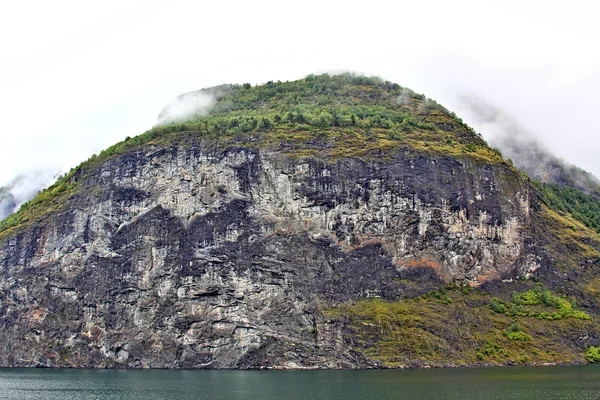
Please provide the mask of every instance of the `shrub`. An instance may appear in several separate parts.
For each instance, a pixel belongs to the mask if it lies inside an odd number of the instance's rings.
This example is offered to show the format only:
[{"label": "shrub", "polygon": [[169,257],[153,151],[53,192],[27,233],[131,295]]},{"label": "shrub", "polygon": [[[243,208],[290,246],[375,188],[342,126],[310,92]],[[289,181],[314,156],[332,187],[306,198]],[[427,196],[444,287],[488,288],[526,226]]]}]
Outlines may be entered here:
[{"label": "shrub", "polygon": [[521,364],[525,364],[531,361],[530,357],[526,355],[522,355],[521,357],[520,355],[518,362]]},{"label": "shrub", "polygon": [[515,316],[528,316],[528,315],[523,309],[521,305],[511,304],[510,311],[510,315]]},{"label": "shrub", "polygon": [[539,292],[535,290],[530,290],[520,294],[520,304],[525,305],[536,305],[541,303]]},{"label": "shrub", "polygon": [[508,310],[507,308],[502,301],[496,298],[492,298],[489,305],[491,309],[495,312],[499,314],[503,314],[507,312]]},{"label": "shrub", "polygon": [[585,357],[588,362],[593,363],[600,363],[600,347],[596,347],[592,346],[587,349]]},{"label": "shrub", "polygon": [[477,146],[476,145],[472,143],[467,143],[469,144],[465,145],[465,148],[467,152],[475,152],[477,150]]},{"label": "shrub", "polygon": [[523,341],[531,341],[532,337],[526,333],[522,332],[519,326],[516,322],[513,322],[509,328],[502,333],[510,340]]}]

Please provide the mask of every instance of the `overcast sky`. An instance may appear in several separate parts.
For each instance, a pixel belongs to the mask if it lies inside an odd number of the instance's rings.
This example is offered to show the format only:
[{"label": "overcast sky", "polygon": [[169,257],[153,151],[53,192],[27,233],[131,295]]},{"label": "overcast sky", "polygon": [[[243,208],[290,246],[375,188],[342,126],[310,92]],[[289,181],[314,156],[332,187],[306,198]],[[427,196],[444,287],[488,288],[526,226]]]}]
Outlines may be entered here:
[{"label": "overcast sky", "polygon": [[[527,1],[409,1],[328,2],[323,0],[295,2],[237,1],[82,1],[58,0],[50,1],[3,2],[0,8],[0,154],[0,186],[21,172],[42,169],[66,170],[127,136],[134,136],[152,127],[162,106],[181,93],[223,83],[261,83],[271,80],[294,80],[311,73],[348,70],[382,77],[434,98],[460,114],[459,96],[471,94],[499,107],[545,143],[556,154],[600,176],[600,127],[595,118],[600,108],[600,54],[597,43],[600,33],[594,1],[547,2]],[[477,128],[478,123],[465,115],[467,121]]]}]

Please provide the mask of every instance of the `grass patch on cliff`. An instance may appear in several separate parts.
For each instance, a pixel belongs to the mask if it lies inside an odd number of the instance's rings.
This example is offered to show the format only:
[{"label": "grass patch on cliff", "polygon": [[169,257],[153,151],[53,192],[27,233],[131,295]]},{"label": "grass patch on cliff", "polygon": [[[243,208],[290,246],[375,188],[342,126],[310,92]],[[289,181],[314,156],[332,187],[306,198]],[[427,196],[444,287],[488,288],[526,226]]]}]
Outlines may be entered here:
[{"label": "grass patch on cliff", "polygon": [[423,296],[417,299],[394,301],[379,299],[364,299],[348,304],[343,304],[327,312],[328,316],[344,322],[349,330],[346,340],[354,340],[354,349],[387,367],[453,364],[463,365],[480,364],[508,364],[571,362],[584,361],[584,350],[578,342],[579,337],[597,328],[593,321],[580,319],[566,319],[552,320],[533,318],[516,318],[507,314],[493,312],[489,307],[492,295],[478,291],[468,294],[452,289],[439,296]]},{"label": "grass patch on cliff", "polygon": [[535,288],[524,292],[514,292],[511,297],[511,301],[504,301],[495,297],[490,300],[489,306],[492,311],[499,314],[504,314],[516,317],[530,317],[539,319],[552,320],[568,319],[568,318],[584,320],[589,320],[592,318],[588,314],[583,311],[576,308],[576,300],[573,298],[569,299],[565,296],[559,296],[555,295],[549,290],[544,290],[539,283]]},{"label": "grass patch on cliff", "polygon": [[600,277],[595,277],[592,279],[584,285],[583,289],[584,293],[592,299],[596,304],[600,304]]},{"label": "grass patch on cliff", "polygon": [[64,208],[66,199],[72,196],[77,183],[73,180],[74,170],[72,172],[61,177],[51,186],[41,191],[32,199],[21,206],[18,212],[10,215],[0,222],[0,239],[13,233],[16,227],[24,225],[39,219],[45,215],[62,210]]},{"label": "grass patch on cliff", "polygon": [[546,246],[547,251],[560,263],[566,256],[568,259],[581,261],[588,260],[596,260],[600,258],[600,236],[596,231],[586,226],[581,222],[576,220],[572,215],[554,210],[541,203],[538,215],[542,219],[541,223],[546,227],[545,232],[549,233],[553,236],[546,236],[539,238],[547,243]]},{"label": "grass patch on cliff", "polygon": [[534,180],[533,184],[541,193],[543,201],[557,211],[564,213],[568,213],[576,220],[600,233],[600,200],[593,196],[588,195],[579,190],[572,187],[549,183],[535,182]]},{"label": "grass patch on cliff", "polygon": [[585,357],[588,362],[593,363],[600,363],[600,347],[596,347],[592,346],[586,350],[586,354]]}]

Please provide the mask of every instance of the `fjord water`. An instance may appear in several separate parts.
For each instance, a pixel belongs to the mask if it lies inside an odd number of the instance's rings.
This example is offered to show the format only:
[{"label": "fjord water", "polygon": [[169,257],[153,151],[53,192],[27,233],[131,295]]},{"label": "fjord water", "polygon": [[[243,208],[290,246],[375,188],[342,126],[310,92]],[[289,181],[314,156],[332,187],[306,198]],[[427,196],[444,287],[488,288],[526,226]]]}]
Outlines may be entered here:
[{"label": "fjord water", "polygon": [[259,399],[263,400],[358,399],[362,400],[437,399],[485,400],[490,399],[562,399],[592,400],[600,398],[600,366],[589,365],[583,366],[486,368],[480,369],[394,370],[350,371],[226,371],[112,370],[0,369],[0,399],[52,399],[71,400],[78,399],[111,400],[115,399],[132,400],[173,399],[248,400]]}]

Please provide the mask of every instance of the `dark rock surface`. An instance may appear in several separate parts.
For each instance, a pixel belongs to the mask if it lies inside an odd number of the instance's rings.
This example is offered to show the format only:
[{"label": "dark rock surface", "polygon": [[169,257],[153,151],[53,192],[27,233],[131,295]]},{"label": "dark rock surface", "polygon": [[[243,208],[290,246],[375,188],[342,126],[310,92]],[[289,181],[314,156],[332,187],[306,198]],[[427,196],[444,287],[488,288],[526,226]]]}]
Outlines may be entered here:
[{"label": "dark rock surface", "polygon": [[[369,368],[378,364],[353,350],[342,322],[329,320],[322,311],[357,298],[379,297],[387,299],[420,296],[440,282],[456,280],[477,286],[487,281],[527,276],[540,267],[538,258],[527,244],[531,215],[529,185],[507,166],[445,157],[400,153],[392,160],[368,161],[344,157],[335,161],[287,156],[264,149],[215,147],[201,141],[191,145],[162,148],[149,145],[106,161],[86,179],[66,210],[0,242],[0,366],[48,366],[154,368]],[[408,279],[420,285],[406,285]]]}]

